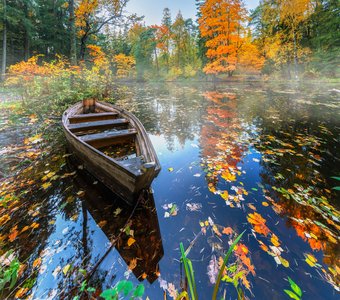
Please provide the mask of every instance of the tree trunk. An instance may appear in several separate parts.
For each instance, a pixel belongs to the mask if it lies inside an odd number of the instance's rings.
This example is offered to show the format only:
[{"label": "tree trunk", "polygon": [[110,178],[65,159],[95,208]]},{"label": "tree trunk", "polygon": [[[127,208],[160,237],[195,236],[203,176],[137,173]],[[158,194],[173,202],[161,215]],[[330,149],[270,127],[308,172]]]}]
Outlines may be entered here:
[{"label": "tree trunk", "polygon": [[5,78],[6,67],[7,53],[7,25],[6,6],[6,0],[3,0],[3,8],[4,12],[3,19],[3,42],[2,46],[3,50],[2,55],[2,59],[1,76],[1,80],[3,81]]},{"label": "tree trunk", "polygon": [[154,47],[155,61],[156,63],[157,75],[159,75],[159,64],[158,60],[157,51],[156,47]]},{"label": "tree trunk", "polygon": [[[26,62],[29,58],[30,54],[30,39],[28,25],[27,26],[24,22],[24,38],[23,36],[24,42],[24,46],[23,44],[24,52],[24,59]],[[24,7],[23,7],[25,18],[28,19],[30,18],[29,13],[28,5],[25,1],[24,3]]]},{"label": "tree trunk", "polygon": [[74,4],[74,0],[69,0],[69,5],[70,23],[69,22],[70,30],[70,60],[72,65],[76,65],[77,63],[76,43],[76,34],[75,21]]},{"label": "tree trunk", "polygon": [[86,45],[87,37],[86,35],[81,38],[80,53],[80,60],[83,61],[85,60]]},{"label": "tree trunk", "polygon": [[24,43],[24,60],[27,61],[29,59],[30,55],[30,41],[29,34],[27,30],[25,30]]},{"label": "tree trunk", "polygon": [[293,29],[293,34],[294,50],[294,73],[296,74],[294,74],[296,81],[298,78],[298,64],[297,49],[297,45],[295,29]]}]

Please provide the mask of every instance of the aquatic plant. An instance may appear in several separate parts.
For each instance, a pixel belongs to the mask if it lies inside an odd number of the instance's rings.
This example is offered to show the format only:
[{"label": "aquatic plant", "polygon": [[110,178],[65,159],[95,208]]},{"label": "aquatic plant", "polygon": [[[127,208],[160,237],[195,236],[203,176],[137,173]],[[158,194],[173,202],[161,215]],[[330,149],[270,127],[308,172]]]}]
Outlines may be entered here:
[{"label": "aquatic plant", "polygon": [[[180,243],[181,259],[184,267],[185,275],[188,281],[189,291],[190,289],[191,300],[198,300],[198,297],[193,268],[191,260],[187,258],[187,255],[185,251],[182,243]],[[217,277],[212,297],[212,300],[217,300],[217,295],[222,278],[228,262],[230,257],[236,246],[242,237],[245,231],[243,231],[235,240],[230,247],[223,260],[223,262],[218,274]],[[183,291],[176,299],[190,299],[187,292]],[[234,285],[239,296],[242,293],[235,283]]]}]

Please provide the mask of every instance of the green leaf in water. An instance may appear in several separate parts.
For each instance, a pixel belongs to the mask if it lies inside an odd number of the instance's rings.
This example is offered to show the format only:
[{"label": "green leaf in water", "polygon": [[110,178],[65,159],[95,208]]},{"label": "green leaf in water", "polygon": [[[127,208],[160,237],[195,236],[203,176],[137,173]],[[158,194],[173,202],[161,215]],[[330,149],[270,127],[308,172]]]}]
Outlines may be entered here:
[{"label": "green leaf in water", "polygon": [[299,286],[289,277],[288,276],[288,280],[290,284],[292,290],[300,297],[302,296],[302,292]]},{"label": "green leaf in water", "polygon": [[340,191],[340,186],[336,186],[336,187],[331,188],[334,190]]},{"label": "green leaf in water", "polygon": [[289,290],[287,290],[285,288],[284,292],[291,298],[297,300],[301,300],[301,298],[291,291]]},{"label": "green leaf in water", "polygon": [[330,178],[340,181],[340,177],[333,176]]}]

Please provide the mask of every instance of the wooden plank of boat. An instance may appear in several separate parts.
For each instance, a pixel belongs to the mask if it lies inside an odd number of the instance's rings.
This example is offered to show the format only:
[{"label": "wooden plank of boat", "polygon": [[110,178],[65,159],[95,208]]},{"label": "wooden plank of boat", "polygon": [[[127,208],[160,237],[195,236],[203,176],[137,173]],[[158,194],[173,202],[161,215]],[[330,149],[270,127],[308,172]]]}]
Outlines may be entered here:
[{"label": "wooden plank of boat", "polygon": [[101,133],[91,134],[80,136],[79,139],[95,147],[95,148],[99,148],[112,145],[119,143],[121,144],[122,143],[134,137],[137,133],[138,132],[134,129],[125,129],[127,130],[111,131]]},{"label": "wooden plank of boat", "polygon": [[[94,108],[95,113],[84,113],[84,108],[83,103],[78,103],[68,109],[63,115],[62,125],[70,148],[82,162],[87,170],[88,170],[114,192],[120,196],[130,204],[134,203],[138,195],[143,189],[148,188],[153,180],[158,174],[160,170],[160,164],[154,149],[148,136],[141,122],[132,114],[123,109],[113,105],[96,101]],[[127,129],[121,130],[113,130],[80,136],[73,132],[77,128],[91,127],[96,122],[112,121],[115,119],[125,119],[128,123],[126,125]],[[118,143],[126,144],[129,148],[132,142],[136,150],[136,157],[125,160],[122,160],[108,156],[101,151],[102,147],[115,145]],[[105,127],[96,129],[101,132]],[[74,127],[78,125],[81,127]]]},{"label": "wooden plank of boat", "polygon": [[105,120],[88,122],[70,124],[68,128],[72,132],[77,133],[77,132],[93,130],[98,129],[109,129],[117,127],[124,126],[128,125],[129,122],[125,119],[113,119],[109,120]]},{"label": "wooden plank of boat", "polygon": [[76,123],[92,121],[107,120],[113,119],[117,117],[119,114],[116,112],[104,112],[102,113],[97,113],[81,114],[77,114],[69,117],[69,119],[68,119],[71,124]]}]

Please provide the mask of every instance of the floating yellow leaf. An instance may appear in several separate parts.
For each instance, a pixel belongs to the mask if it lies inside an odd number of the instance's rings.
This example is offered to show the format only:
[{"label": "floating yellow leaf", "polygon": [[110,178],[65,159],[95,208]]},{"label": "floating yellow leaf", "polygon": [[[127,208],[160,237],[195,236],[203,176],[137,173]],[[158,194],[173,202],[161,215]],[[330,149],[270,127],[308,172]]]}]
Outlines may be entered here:
[{"label": "floating yellow leaf", "polygon": [[305,260],[308,264],[309,266],[314,267],[316,265],[317,261],[317,259],[311,254],[305,254],[306,259]]},{"label": "floating yellow leaf", "polygon": [[274,246],[279,247],[280,245],[280,243],[278,237],[274,234],[272,234],[271,241]]},{"label": "floating yellow leaf", "polygon": [[25,232],[26,231],[31,227],[28,226],[26,226],[22,228],[21,233]]},{"label": "floating yellow leaf", "polygon": [[279,257],[279,258],[283,266],[287,268],[289,267],[289,262],[285,259],[280,256]]},{"label": "floating yellow leaf", "polygon": [[229,195],[228,192],[229,191],[222,191],[224,192],[220,194],[223,199],[226,200],[227,200]]},{"label": "floating yellow leaf", "polygon": [[174,169],[171,167],[169,168],[168,169],[169,172],[173,172]]},{"label": "floating yellow leaf", "polygon": [[137,241],[133,238],[131,237],[130,237],[127,242],[127,244],[129,247]]},{"label": "floating yellow leaf", "polygon": [[49,182],[42,184],[43,189],[45,189],[45,190],[49,188],[51,185],[51,183]]},{"label": "floating yellow leaf", "polygon": [[85,192],[81,190],[77,192],[77,196],[79,197],[83,197],[85,194]]},{"label": "floating yellow leaf", "polygon": [[35,229],[39,227],[40,225],[37,223],[35,222],[31,224],[31,228]]},{"label": "floating yellow leaf", "polygon": [[268,207],[270,205],[266,202],[262,202],[262,205],[266,207]]},{"label": "floating yellow leaf", "polygon": [[71,267],[71,266],[72,265],[68,264],[65,266],[64,267],[62,270],[62,271],[64,274],[65,276],[67,274]]},{"label": "floating yellow leaf", "polygon": [[0,219],[0,224],[1,226],[8,222],[11,218],[10,217],[8,214],[3,215]]}]

